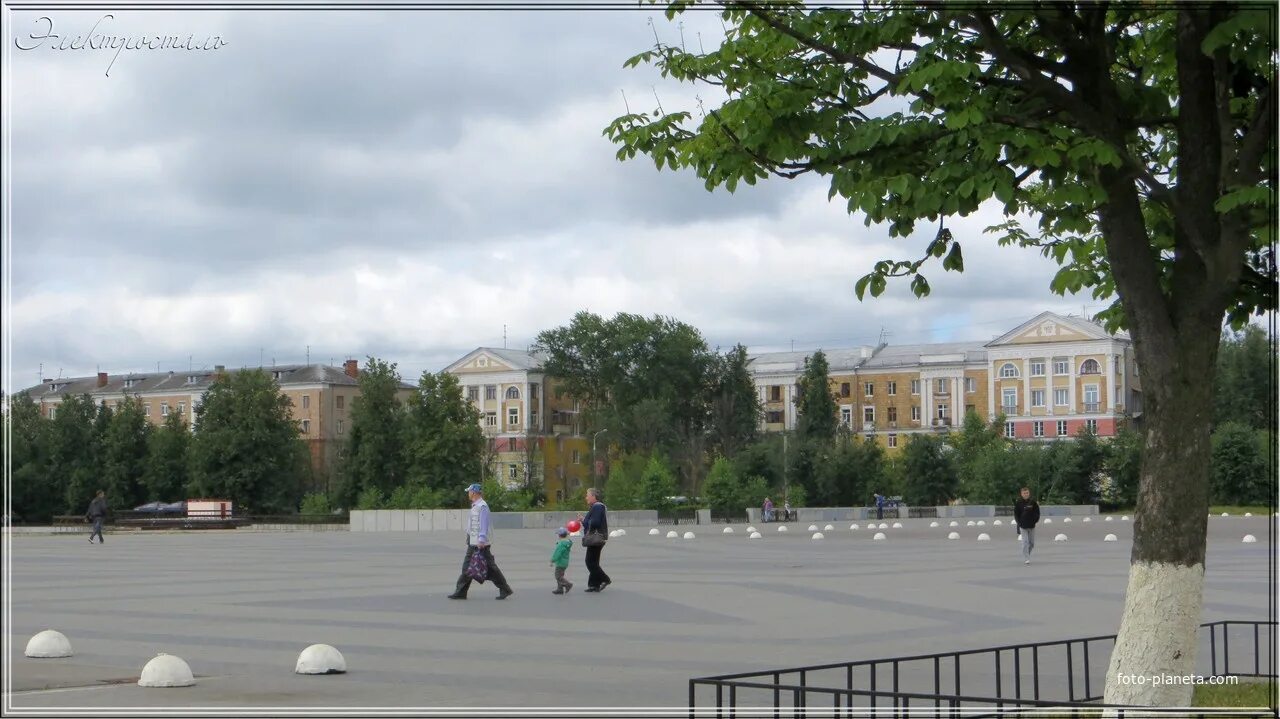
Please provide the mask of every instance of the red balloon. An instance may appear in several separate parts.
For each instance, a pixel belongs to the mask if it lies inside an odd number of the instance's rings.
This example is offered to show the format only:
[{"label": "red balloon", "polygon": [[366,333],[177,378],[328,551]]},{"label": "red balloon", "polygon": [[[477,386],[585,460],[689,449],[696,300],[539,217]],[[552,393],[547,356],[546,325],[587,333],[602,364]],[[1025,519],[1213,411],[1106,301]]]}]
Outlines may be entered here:
[{"label": "red balloon", "polygon": [[566,525],[566,529],[568,529],[571,533],[579,531],[581,528],[581,523],[576,520],[570,520]]}]

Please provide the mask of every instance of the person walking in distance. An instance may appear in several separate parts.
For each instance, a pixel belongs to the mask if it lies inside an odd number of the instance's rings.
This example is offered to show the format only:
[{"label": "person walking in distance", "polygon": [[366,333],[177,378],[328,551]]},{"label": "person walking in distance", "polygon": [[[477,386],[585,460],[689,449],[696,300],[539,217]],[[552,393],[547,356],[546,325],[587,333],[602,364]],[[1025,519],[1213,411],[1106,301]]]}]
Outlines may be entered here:
[{"label": "person walking in distance", "polygon": [[100,544],[104,542],[102,531],[102,525],[107,512],[107,505],[104,490],[98,490],[97,494],[90,504],[87,510],[86,517],[93,525],[88,541],[92,543],[95,535],[97,536]]},{"label": "person walking in distance", "polygon": [[883,519],[883,510],[885,502],[885,497],[879,493],[874,493],[878,521]]},{"label": "person walking in distance", "polygon": [[[611,578],[600,568],[600,557],[608,535],[607,508],[599,499],[599,491],[595,488],[588,488],[586,492],[586,499],[589,509],[586,515],[580,515],[579,519],[582,524],[583,542],[585,548],[585,563],[589,573],[588,580],[588,587],[584,592],[601,592],[611,584]],[[598,535],[598,539],[591,539],[592,534]]]},{"label": "person walking in distance", "polygon": [[1035,528],[1040,518],[1040,508],[1037,502],[1031,498],[1030,488],[1024,487],[1020,491],[1021,496],[1015,501],[1014,510],[1015,522],[1022,540],[1022,552],[1025,564],[1031,564],[1031,553],[1034,547]]},{"label": "person walking in distance", "polygon": [[763,522],[773,522],[773,512],[774,506],[771,498],[767,497],[764,501],[762,509]]},{"label": "person walking in distance", "polygon": [[551,557],[551,564],[554,568],[554,576],[558,587],[552,593],[557,595],[567,593],[574,585],[565,578],[565,573],[569,564],[569,559],[572,547],[572,540],[568,538],[569,532],[564,526],[556,530],[558,540]]},{"label": "person walking in distance", "polygon": [[488,567],[487,576],[499,590],[498,600],[504,600],[514,593],[494,560],[491,549],[492,532],[489,508],[482,495],[482,486],[478,483],[473,483],[466,488],[471,504],[467,525],[467,550],[462,565],[462,572],[457,582],[455,592],[448,598],[461,600],[466,599],[472,580],[467,573],[467,567],[475,552],[480,552]]}]

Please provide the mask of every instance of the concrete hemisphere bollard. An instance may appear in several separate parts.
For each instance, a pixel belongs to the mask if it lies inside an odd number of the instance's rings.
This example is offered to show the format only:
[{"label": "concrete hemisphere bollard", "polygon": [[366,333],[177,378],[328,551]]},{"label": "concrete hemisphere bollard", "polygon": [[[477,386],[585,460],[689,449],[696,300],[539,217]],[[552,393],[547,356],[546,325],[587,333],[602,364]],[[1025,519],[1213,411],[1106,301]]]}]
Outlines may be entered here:
[{"label": "concrete hemisphere bollard", "polygon": [[294,673],[314,675],[339,674],[346,672],[346,664],[343,655],[333,646],[325,644],[313,644],[302,651],[298,658]]},{"label": "concrete hemisphere bollard", "polygon": [[990,541],[990,536],[986,533],[980,533],[977,538],[977,541]]},{"label": "concrete hemisphere bollard", "polygon": [[615,538],[619,536],[619,530],[611,530],[608,536],[611,538]]},{"label": "concrete hemisphere bollard", "polygon": [[1003,524],[1002,520],[998,519],[994,519],[996,520],[993,520],[993,526],[1002,526]]},{"label": "concrete hemisphere bollard", "polygon": [[976,526],[986,526],[986,524],[985,520],[979,520],[976,522]]},{"label": "concrete hemisphere bollard", "polygon": [[948,534],[947,539],[950,540],[958,540],[960,537],[959,533],[953,531]]},{"label": "concrete hemisphere bollard", "polygon": [[695,539],[696,535],[690,531],[686,531],[683,536],[683,539],[688,540]]},{"label": "concrete hemisphere bollard", "polygon": [[935,528],[939,527],[939,523],[935,521],[934,521],[930,523],[929,527],[931,528]]},{"label": "concrete hemisphere bollard", "polygon": [[784,533],[788,531],[788,529],[786,525],[782,525],[777,528],[777,532]]},{"label": "concrete hemisphere bollard", "polygon": [[1044,524],[1050,524],[1052,523],[1052,519],[1050,518],[1045,518],[1044,520]]},{"label": "concrete hemisphere bollard", "polygon": [[856,523],[852,523],[850,526],[850,530],[858,530],[860,526]]},{"label": "concrete hemisphere bollard", "polygon": [[886,539],[886,535],[882,532],[877,532],[873,537],[873,541],[883,541]]},{"label": "concrete hemisphere bollard", "polygon": [[1122,515],[1121,517],[1121,521],[1129,521],[1129,519],[1130,519],[1128,515]]},{"label": "concrete hemisphere bollard", "polygon": [[892,524],[892,528],[903,528],[903,527],[902,523],[898,522],[896,522]]},{"label": "concrete hemisphere bollard", "polygon": [[733,534],[735,530],[731,527],[725,527],[722,532],[724,534]]},{"label": "concrete hemisphere bollard", "polygon": [[834,531],[834,526],[830,524],[828,524],[824,526],[824,530],[822,531]]},{"label": "concrete hemisphere bollard", "polygon": [[187,662],[176,656],[160,653],[145,664],[137,685],[144,687],[180,687],[191,686],[195,684],[194,677]]},{"label": "concrete hemisphere bollard", "polygon": [[1110,533],[1105,536],[1103,541],[1108,542],[1113,542],[1118,541],[1116,535]]},{"label": "concrete hemisphere bollard", "polygon": [[1106,522],[1110,522],[1114,520],[1114,517],[1110,516],[1106,516],[1105,519]]},{"label": "concrete hemisphere bollard", "polygon": [[825,539],[825,535],[820,532],[814,532],[811,538],[813,540],[821,540]]},{"label": "concrete hemisphere bollard", "polygon": [[975,526],[976,522],[973,520],[969,520],[966,522],[966,526]]},{"label": "concrete hemisphere bollard", "polygon": [[679,534],[675,531],[671,530],[666,533],[666,538],[678,538]]},{"label": "concrete hemisphere bollard", "polygon": [[1251,512],[1245,512],[1243,516],[1246,517],[1251,517],[1253,516]]},{"label": "concrete hemisphere bollard", "polygon": [[818,527],[816,525],[812,524],[808,527],[807,531],[814,532],[818,531]]},{"label": "concrete hemisphere bollard", "polygon": [[627,535],[627,531],[625,528],[621,528],[617,530],[619,534],[619,536],[625,536]]},{"label": "concrete hemisphere bollard", "polygon": [[885,529],[889,528],[887,524],[885,523],[880,523],[878,526],[879,529]]},{"label": "concrete hemisphere bollard", "polygon": [[750,532],[748,539],[761,539],[762,537],[761,533],[757,531]]},{"label": "concrete hemisphere bollard", "polygon": [[753,526],[749,526],[746,528],[746,532],[751,533],[755,532],[758,530]]},{"label": "concrete hemisphere bollard", "polygon": [[1065,542],[1069,540],[1068,535],[1060,533],[1054,537],[1054,542]]},{"label": "concrete hemisphere bollard", "polygon": [[67,637],[60,632],[50,629],[46,629],[33,636],[27,644],[24,652],[26,657],[35,658],[61,658],[73,656],[73,650]]},{"label": "concrete hemisphere bollard", "polygon": [[1226,517],[1230,516],[1229,513],[1225,512],[1223,512],[1219,515],[1222,517]]},{"label": "concrete hemisphere bollard", "polygon": [[1089,517],[1084,517],[1081,521],[1087,523],[1091,522],[1091,518]]},{"label": "concrete hemisphere bollard", "polygon": [[1242,543],[1256,543],[1257,539],[1254,535],[1250,534],[1246,534],[1242,539]]},{"label": "concrete hemisphere bollard", "polygon": [[1068,523],[1072,522],[1072,519],[1070,517],[1066,517],[1062,519],[1063,523]]},{"label": "concrete hemisphere bollard", "polygon": [[954,520],[949,523],[950,528],[951,527],[957,527],[959,526],[959,522]]},{"label": "concrete hemisphere bollard", "polygon": [[650,537],[651,536],[659,535],[661,534],[660,530],[656,528],[652,528],[649,532]]}]

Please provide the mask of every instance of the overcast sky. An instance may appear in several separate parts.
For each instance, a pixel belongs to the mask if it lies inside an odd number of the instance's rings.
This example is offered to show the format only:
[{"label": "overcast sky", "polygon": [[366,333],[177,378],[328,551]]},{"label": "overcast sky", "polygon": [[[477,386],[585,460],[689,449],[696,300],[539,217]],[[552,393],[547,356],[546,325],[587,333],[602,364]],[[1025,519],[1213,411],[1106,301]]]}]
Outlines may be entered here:
[{"label": "overcast sky", "polygon": [[[526,348],[539,331],[564,324],[579,310],[669,315],[698,327],[713,347],[745,343],[752,351],[846,347],[874,343],[883,326],[891,343],[990,339],[1043,310],[1078,313],[1102,308],[1087,296],[1059,298],[1047,290],[1056,266],[1034,251],[1000,248],[980,231],[1001,217],[994,207],[949,225],[965,246],[966,273],[928,272],[934,294],[917,301],[903,281],[876,300],[856,301],[853,284],[878,258],[914,256],[936,228],[922,225],[917,239],[896,241],[830,202],[822,180],[770,181],[756,188],[708,193],[692,172],[657,171],[645,157],[621,164],[601,130],[630,104],[631,110],[694,109],[695,94],[712,103],[715,92],[662,80],[651,68],[623,69],[623,62],[655,41],[678,42],[681,30],[657,12],[250,12],[113,12],[12,12],[6,42],[11,129],[12,252],[5,321],[13,337],[5,389],[31,386],[44,377],[280,363],[327,362],[373,355],[397,362],[406,378],[437,370],[478,346],[503,346]],[[53,49],[91,32],[110,35],[177,35],[216,49],[135,51]],[[685,42],[712,46],[722,31],[717,15],[700,13],[683,18]]]}]

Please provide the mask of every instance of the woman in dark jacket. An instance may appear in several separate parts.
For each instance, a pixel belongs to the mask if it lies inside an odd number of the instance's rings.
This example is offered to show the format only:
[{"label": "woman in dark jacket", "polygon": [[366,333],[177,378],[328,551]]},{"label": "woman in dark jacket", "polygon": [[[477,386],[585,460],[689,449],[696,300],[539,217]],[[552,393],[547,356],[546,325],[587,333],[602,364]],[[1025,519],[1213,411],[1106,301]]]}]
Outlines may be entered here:
[{"label": "woman in dark jacket", "polygon": [[[606,507],[599,499],[598,490],[590,487],[586,492],[586,501],[589,506],[588,514],[580,516],[584,538],[593,532],[598,533],[607,538],[608,534],[607,513]],[[589,573],[588,582],[588,587],[584,592],[601,592],[611,583],[611,578],[600,568],[600,558],[603,548],[602,546],[585,547],[585,563]]]}]

